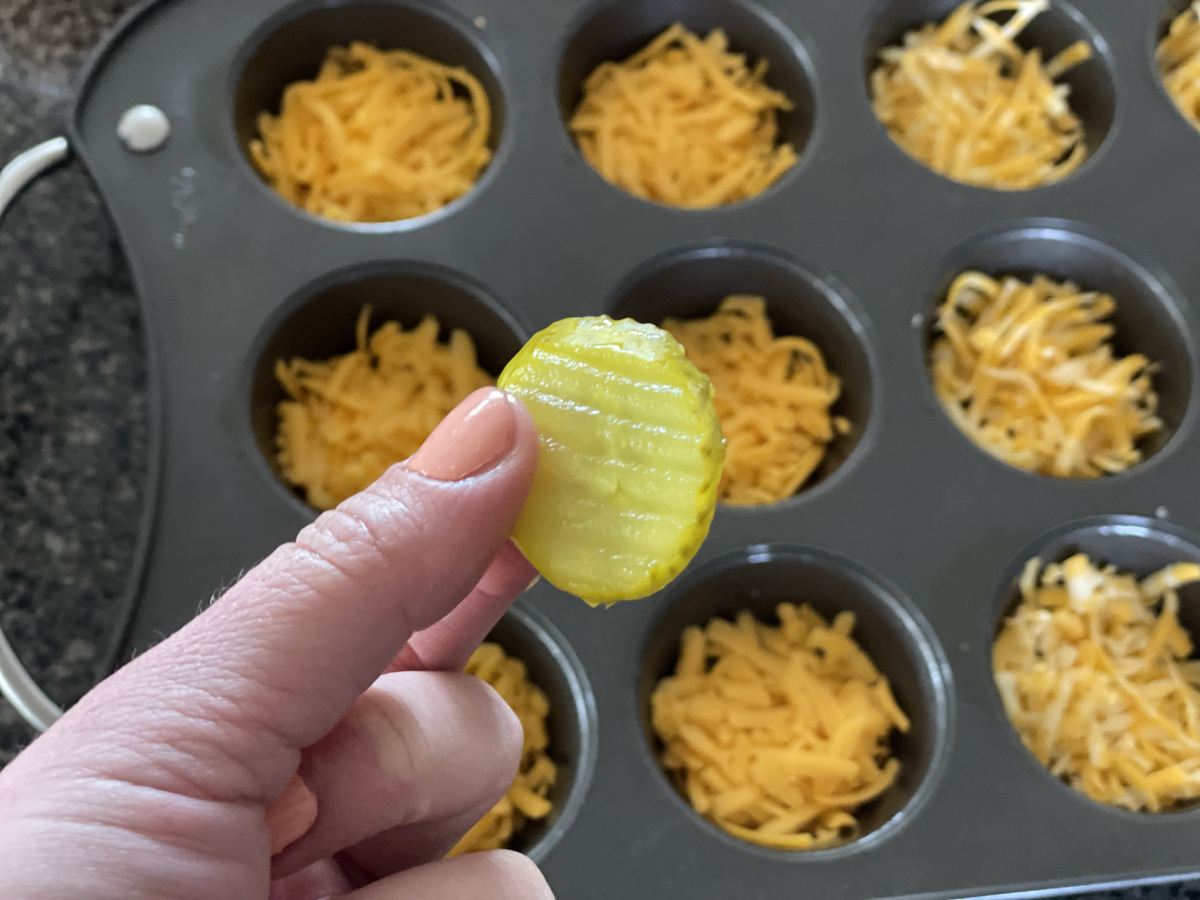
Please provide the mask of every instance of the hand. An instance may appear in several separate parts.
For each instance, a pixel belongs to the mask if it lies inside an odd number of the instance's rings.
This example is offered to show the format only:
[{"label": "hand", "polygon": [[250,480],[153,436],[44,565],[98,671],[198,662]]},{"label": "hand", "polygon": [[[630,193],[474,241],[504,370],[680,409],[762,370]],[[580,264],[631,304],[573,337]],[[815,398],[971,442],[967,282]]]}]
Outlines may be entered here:
[{"label": "hand", "polygon": [[516,717],[486,684],[460,672],[470,654],[536,573],[507,539],[531,484],[537,460],[537,435],[525,407],[503,392],[484,388],[463,403],[407,463],[394,467],[370,489],[327,513],[267,559],[185,628],[99,685],[0,774],[0,880],[4,897],[46,900],[312,900],[334,896],[357,900],[537,900],[551,895],[536,867],[523,855],[501,851],[440,860],[457,839],[502,796],[515,774],[523,736]]}]

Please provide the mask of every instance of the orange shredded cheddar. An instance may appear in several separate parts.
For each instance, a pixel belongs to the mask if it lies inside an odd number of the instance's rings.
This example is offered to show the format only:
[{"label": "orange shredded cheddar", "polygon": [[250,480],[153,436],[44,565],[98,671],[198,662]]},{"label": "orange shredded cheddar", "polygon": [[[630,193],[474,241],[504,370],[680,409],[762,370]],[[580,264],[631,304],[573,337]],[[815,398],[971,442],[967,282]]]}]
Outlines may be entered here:
[{"label": "orange shredded cheddar", "polygon": [[1093,478],[1126,470],[1144,458],[1138,441],[1162,428],[1163,422],[1155,415],[1158,399],[1152,385],[1154,365],[1140,354],[1117,358],[1110,343],[1115,328],[1105,321],[1117,306],[1108,294],[1082,291],[1070,282],[1059,283],[1040,275],[1028,282],[1010,276],[997,279],[969,270],[954,281],[936,319],[939,336],[931,352],[931,378],[941,405],[958,427],[980,447],[1015,468],[1057,477]]},{"label": "orange shredded cheddar", "polygon": [[[888,47],[880,52],[880,64],[870,77],[874,111],[895,142],[910,155],[942,175],[972,185],[1003,190],[1026,189],[1059,181],[1079,167],[1087,155],[1083,125],[1068,104],[1069,86],[1055,82],[1064,72],[1092,57],[1088,43],[1077,41],[1043,65],[1040,49],[1022,50],[1014,41],[1031,20],[1049,8],[1049,0],[967,0],[941,24],[929,24],[905,34],[902,45]],[[992,17],[1007,15],[1002,25]]]},{"label": "orange shredded cheddar", "polygon": [[295,82],[286,88],[278,116],[263,112],[258,121],[260,137],[250,143],[250,157],[270,184],[285,200],[314,214],[342,222],[382,222],[406,219],[433,212],[468,192],[489,162],[490,106],[481,82],[463,67],[449,67],[405,50],[382,51],[360,41],[330,50],[315,80]]},{"label": "orange shredded cheddar", "polygon": [[477,365],[474,344],[466,332],[455,328],[446,344],[439,342],[439,322],[427,315],[416,328],[406,332],[395,322],[387,322],[368,337],[371,307],[363,308],[356,326],[356,350],[324,361],[277,360],[276,376],[289,397],[278,405],[277,458],[286,481],[305,490],[307,502],[319,509],[329,509],[373,483],[392,465],[410,457],[445,416],[473,391],[495,381]]},{"label": "orange shredded cheddar", "polygon": [[604,62],[584,82],[583,95],[569,125],[585,158],[606,180],[643,199],[685,208],[706,208],[750,198],[763,192],[797,161],[795,148],[778,140],[777,112],[793,108],[789,98],[765,85],[767,62],[761,59],[751,70],[744,56],[729,51],[725,33],[718,28],[703,39],[675,23],[637,53],[622,62]]},{"label": "orange shredded cheddar", "polygon": [[1190,5],[1171,22],[1168,32],[1159,43],[1156,52],[1156,58],[1166,89],[1181,112],[1196,128],[1200,129],[1200,0]]},{"label": "orange shredded cheddar", "polygon": [[1178,620],[1179,587],[1200,580],[1200,565],[1178,562],[1140,581],[1110,565],[1101,567],[1082,553],[1044,567],[1038,558],[1029,561],[1020,580],[1021,603],[1004,624],[993,648],[994,678],[1007,715],[1026,747],[1055,775],[1096,801],[1138,811],[1160,812],[1200,796],[1200,661],[1189,659],[1193,642]]},{"label": "orange shredded cheddar", "polygon": [[853,811],[886,791],[896,778],[901,764],[889,752],[888,740],[892,731],[908,732],[911,723],[894,700],[888,682],[851,636],[857,620],[851,612],[841,612],[829,623],[809,606],[783,603],[777,606],[778,626],[765,625],[745,610],[732,622],[718,618],[683,631],[675,674],[660,681],[651,698],[652,727],[663,744],[662,760],[695,810],[729,833],[765,847],[798,850],[825,848],[854,838],[860,831]]},{"label": "orange shredded cheddar", "polygon": [[828,370],[820,349],[808,339],[791,336],[775,337],[763,297],[732,295],[724,299],[714,314],[707,318],[685,321],[669,318],[661,326],[683,345],[689,359],[710,379],[714,387],[714,404],[728,445],[718,498],[735,505],[769,504],[791,497],[805,484],[823,460],[830,441],[850,430],[850,422],[829,412],[841,394],[841,381]]},{"label": "orange shredded cheddar", "polygon": [[524,662],[507,655],[499,645],[485,642],[473,654],[464,671],[483,680],[496,690],[518,717],[524,732],[523,748],[518,772],[506,795],[458,842],[448,855],[506,848],[525,823],[546,818],[553,809],[549,794],[557,779],[557,769],[547,752],[549,741],[546,722],[549,711],[549,702],[543,691],[529,680]]}]

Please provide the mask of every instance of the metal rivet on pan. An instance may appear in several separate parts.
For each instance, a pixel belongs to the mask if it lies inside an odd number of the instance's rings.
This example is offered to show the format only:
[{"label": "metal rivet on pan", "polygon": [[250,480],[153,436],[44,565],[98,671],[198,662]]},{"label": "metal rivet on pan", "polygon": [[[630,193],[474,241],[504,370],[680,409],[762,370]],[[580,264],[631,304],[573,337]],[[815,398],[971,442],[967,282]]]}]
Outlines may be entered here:
[{"label": "metal rivet on pan", "polygon": [[118,125],[117,132],[119,138],[126,148],[133,152],[144,153],[155,151],[164,145],[170,136],[171,124],[165,113],[156,106],[145,104],[132,107],[123,114]]},{"label": "metal rivet on pan", "polygon": [[477,28],[482,29],[486,28],[487,21],[484,16],[477,16],[474,20],[474,24]]},{"label": "metal rivet on pan", "polygon": [[924,315],[920,313],[915,313],[910,320],[910,324],[913,329],[920,329],[924,323]]},{"label": "metal rivet on pan", "polygon": [[1155,516],[1160,519],[1166,519],[1169,515],[1169,511],[1167,507],[1160,505],[1155,511]]}]

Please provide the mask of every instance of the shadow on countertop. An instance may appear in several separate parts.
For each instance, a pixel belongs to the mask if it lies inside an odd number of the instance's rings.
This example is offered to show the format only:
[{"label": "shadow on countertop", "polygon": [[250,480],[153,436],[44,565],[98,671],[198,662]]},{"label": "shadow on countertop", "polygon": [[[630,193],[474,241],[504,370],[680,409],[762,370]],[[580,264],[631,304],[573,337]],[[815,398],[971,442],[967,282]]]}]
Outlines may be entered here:
[{"label": "shadow on countertop", "polygon": [[[0,623],[35,678],[58,703],[71,705],[92,685],[134,554],[147,461],[147,403],[141,318],[127,268],[113,228],[85,171],[73,162],[38,183],[21,198],[0,229],[0,529]],[[4,161],[59,132],[70,104],[73,77],[86,56],[117,19],[134,4],[131,0],[0,0],[0,160]],[[1200,900],[1200,882],[1181,885],[1090,895],[1090,900]],[[11,708],[0,699],[0,765],[9,760],[34,736]]]}]

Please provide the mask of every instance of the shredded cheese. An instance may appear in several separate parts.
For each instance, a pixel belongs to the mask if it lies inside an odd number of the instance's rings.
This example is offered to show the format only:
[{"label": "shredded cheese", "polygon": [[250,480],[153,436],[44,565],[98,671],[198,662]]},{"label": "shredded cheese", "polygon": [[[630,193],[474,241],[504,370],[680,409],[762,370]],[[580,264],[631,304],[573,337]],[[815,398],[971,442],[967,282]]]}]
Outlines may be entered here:
[{"label": "shredded cheese", "polygon": [[1097,801],[1133,810],[1159,812],[1200,796],[1200,662],[1189,659],[1194,644],[1178,621],[1179,587],[1200,580],[1200,564],[1176,563],[1140,581],[1110,565],[1101,567],[1082,553],[1057,564],[1042,565],[1041,559],[1030,559],[1020,580],[1021,603],[1005,622],[993,648],[994,677],[1008,717],[1027,748],[1055,775]]},{"label": "shredded cheese", "polygon": [[765,84],[767,62],[761,59],[751,70],[742,55],[728,51],[726,34],[718,28],[702,39],[676,23],[627,60],[601,63],[584,82],[582,98],[568,125],[586,159],[606,180],[643,199],[685,208],[706,208],[750,198],[764,191],[798,160],[792,145],[778,142],[777,112],[793,108],[790,99]]},{"label": "shredded cheese", "polygon": [[798,850],[823,848],[854,838],[860,830],[853,811],[886,791],[896,780],[900,765],[888,749],[892,729],[907,733],[911,724],[894,700],[888,682],[852,638],[855,615],[843,611],[829,623],[807,605],[781,604],[777,607],[778,626],[765,625],[745,610],[732,622],[718,618],[683,632],[675,674],[660,681],[651,698],[652,725],[663,746],[662,760],[695,810],[728,832],[762,846]]},{"label": "shredded cheese", "polygon": [[1115,328],[1105,321],[1117,307],[1111,295],[1082,291],[1070,282],[1058,283],[1040,274],[1028,283],[1011,276],[998,279],[970,270],[955,279],[938,314],[936,340],[931,351],[931,375],[935,391],[949,418],[979,446],[1010,465],[1031,472],[1061,477],[1092,478],[1123,471],[1141,461],[1140,440],[1164,427],[1155,413],[1158,399],[1151,383],[1155,366],[1143,355],[1116,357],[1110,342]]},{"label": "shredded cheese", "polygon": [[1200,0],[1198,0],[1176,17],[1171,23],[1168,32],[1157,45],[1156,58],[1165,87],[1181,112],[1196,128],[1200,129]]},{"label": "shredded cheese", "polygon": [[465,671],[483,680],[495,689],[516,714],[523,728],[524,740],[518,772],[506,795],[458,842],[448,855],[505,848],[526,822],[546,818],[553,809],[549,794],[557,779],[557,769],[547,752],[549,741],[546,722],[549,711],[549,702],[543,691],[529,680],[524,662],[506,655],[499,645],[485,642],[473,654]]},{"label": "shredded cheese", "polygon": [[285,89],[279,114],[262,113],[258,123],[260,137],[249,144],[251,158],[272,187],[288,201],[316,215],[343,222],[382,222],[406,219],[433,212],[468,192],[489,162],[490,106],[482,84],[464,68],[446,66],[405,50],[383,51],[360,42],[330,50],[315,80],[295,82]]},{"label": "shredded cheese", "polygon": [[841,381],[828,370],[820,349],[808,339],[791,336],[775,337],[763,297],[732,295],[724,299],[714,314],[708,318],[685,321],[669,318],[661,326],[683,345],[689,359],[712,381],[715,406],[728,446],[719,492],[720,499],[733,505],[770,504],[792,496],[805,484],[823,460],[830,441],[850,430],[850,422],[829,412],[841,394]]},{"label": "shredded cheese", "polygon": [[440,323],[430,315],[408,333],[395,322],[387,322],[368,337],[371,308],[364,307],[357,322],[355,351],[323,361],[278,360],[275,374],[289,397],[278,405],[277,460],[286,481],[305,490],[307,502],[319,509],[329,509],[373,483],[392,465],[410,457],[445,416],[474,390],[493,383],[493,379],[477,365],[474,344],[466,332],[455,328],[447,344],[439,342]]},{"label": "shredded cheese", "polygon": [[[1076,169],[1087,157],[1083,125],[1068,103],[1069,86],[1055,82],[1064,72],[1092,57],[1088,43],[1077,41],[1043,65],[1040,49],[1022,50],[1014,41],[1031,20],[1049,8],[1049,0],[967,0],[940,25],[931,23],[905,34],[902,45],[888,47],[880,52],[880,64],[871,77],[874,111],[895,142],[910,155],[942,175],[969,184],[1001,190],[1026,189],[1058,181]],[[1002,25],[994,17],[1007,15]]]}]

